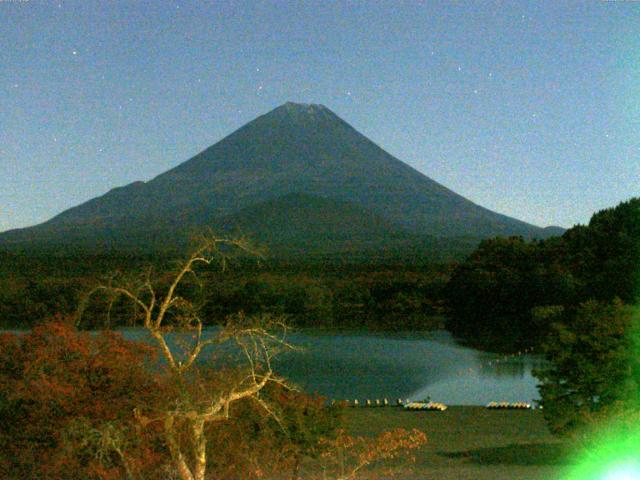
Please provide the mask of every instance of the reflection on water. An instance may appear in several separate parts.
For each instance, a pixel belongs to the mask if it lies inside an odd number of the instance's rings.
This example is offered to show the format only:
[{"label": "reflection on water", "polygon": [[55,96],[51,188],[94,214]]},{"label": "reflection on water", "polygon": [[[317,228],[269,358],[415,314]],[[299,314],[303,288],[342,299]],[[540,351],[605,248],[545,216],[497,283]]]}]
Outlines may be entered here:
[{"label": "reflection on water", "polygon": [[[486,404],[491,401],[520,401],[531,402],[538,397],[535,378],[531,374],[531,370],[542,365],[539,357],[524,354],[508,357],[479,351],[459,345],[447,332],[381,333],[352,333],[304,330],[289,335],[289,341],[302,348],[302,352],[289,352],[278,358],[275,366],[278,372],[310,392],[316,392],[329,398],[344,399],[409,398],[415,400],[426,398],[452,405]],[[151,341],[143,329],[122,330],[125,337],[136,340]],[[175,347],[179,343],[177,333],[170,341]],[[206,335],[214,335],[216,328],[207,329]],[[212,359],[204,351],[203,358]]]},{"label": "reflection on water", "polygon": [[322,334],[306,331],[292,336],[291,341],[305,348],[302,353],[288,353],[276,363],[281,373],[310,391],[315,391],[330,398],[345,399],[405,398],[420,399],[428,397],[449,404],[485,404],[491,401],[520,401],[531,402],[538,397],[535,378],[531,374],[531,370],[540,366],[540,358],[523,354],[507,358],[461,346],[446,332],[388,334],[346,333]]},{"label": "reflection on water", "polygon": [[537,390],[537,380],[532,375],[532,370],[543,366],[542,357],[523,353],[513,355],[493,354],[456,346],[456,354],[463,358],[464,368],[445,378],[428,384],[413,393],[414,398],[430,397],[450,404],[485,404],[491,401],[526,402],[533,404],[539,397]]},{"label": "reflection on water", "polygon": [[529,365],[523,361],[513,360],[491,365],[485,363],[480,366],[480,374],[492,377],[505,377],[524,378],[529,370]]},{"label": "reflection on water", "polygon": [[417,389],[431,382],[446,378],[463,365],[459,356],[449,354],[452,346],[441,342],[426,339],[422,336],[414,338],[387,336],[372,336],[364,334],[342,334],[330,336],[315,336],[309,332],[297,335],[292,341],[304,347],[303,353],[289,353],[278,361],[278,366],[284,375],[299,383],[305,388],[333,398],[388,398],[405,397]]}]

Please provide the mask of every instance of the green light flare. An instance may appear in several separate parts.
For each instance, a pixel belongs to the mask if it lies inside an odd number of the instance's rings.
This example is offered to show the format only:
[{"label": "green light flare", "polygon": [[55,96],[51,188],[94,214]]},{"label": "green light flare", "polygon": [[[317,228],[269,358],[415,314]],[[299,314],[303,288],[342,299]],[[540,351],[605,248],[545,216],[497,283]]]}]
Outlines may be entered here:
[{"label": "green light flare", "polygon": [[640,480],[640,430],[634,435],[622,434],[618,436],[613,435],[599,441],[597,445],[584,452],[582,456],[577,459],[577,466],[573,467],[561,480]]},{"label": "green light flare", "polygon": [[603,480],[632,480],[640,478],[640,466],[637,461],[623,463],[612,468],[603,476]]},{"label": "green light flare", "polygon": [[[564,480],[640,480],[640,398],[628,398],[621,410],[612,409],[610,418],[606,421],[598,422],[595,428],[585,436],[594,439],[586,448],[579,453],[569,462],[572,466],[565,475],[560,478]],[[630,337],[632,351],[636,358],[640,358],[640,307],[633,307],[632,324],[627,333]],[[631,388],[629,393],[634,392],[637,397],[640,378],[631,378],[636,388]],[[636,371],[632,375],[638,376],[640,372]]]}]

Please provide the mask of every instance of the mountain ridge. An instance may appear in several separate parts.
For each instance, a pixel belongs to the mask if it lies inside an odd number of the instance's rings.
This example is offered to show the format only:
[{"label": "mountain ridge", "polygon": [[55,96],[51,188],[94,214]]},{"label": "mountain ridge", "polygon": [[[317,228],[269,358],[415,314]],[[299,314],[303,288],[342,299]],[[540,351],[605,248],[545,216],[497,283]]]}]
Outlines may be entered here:
[{"label": "mountain ridge", "polygon": [[[97,237],[98,243],[126,244],[131,230],[166,231],[166,239],[194,228],[215,225],[245,209],[292,194],[298,194],[350,203],[382,218],[401,233],[439,237],[472,237],[483,238],[498,235],[518,235],[543,238],[556,233],[489,210],[459,195],[389,154],[323,105],[288,102],[249,122],[193,157],[146,182],[136,181],[64,211],[38,226],[0,233],[0,244],[20,243],[21,239],[65,241],[58,232],[72,230],[75,236]],[[345,235],[350,227],[345,224]]]}]

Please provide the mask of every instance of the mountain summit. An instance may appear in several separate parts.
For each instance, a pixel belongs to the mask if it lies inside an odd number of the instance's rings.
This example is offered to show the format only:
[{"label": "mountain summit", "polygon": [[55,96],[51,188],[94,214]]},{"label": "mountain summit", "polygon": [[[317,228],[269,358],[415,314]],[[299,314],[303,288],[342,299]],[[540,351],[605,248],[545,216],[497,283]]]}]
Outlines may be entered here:
[{"label": "mountain summit", "polygon": [[[244,233],[258,235],[264,242],[270,243],[270,224],[264,222],[265,218],[292,219],[286,228],[303,244],[330,243],[334,240],[349,241],[355,218],[359,218],[358,235],[369,240],[415,236],[483,238],[498,235],[522,235],[526,237],[547,237],[545,230],[483,208],[448,189],[392,156],[357,131],[323,105],[287,103],[255,119],[187,161],[147,182],[135,182],[63,212],[40,226],[0,233],[0,244],[23,243],[66,243],[124,248],[144,244],[172,242],[200,227],[241,228]],[[310,225],[311,221],[327,223],[325,231],[319,224]],[[372,231],[367,231],[367,222],[362,219],[370,219]],[[306,210],[306,215],[286,214]],[[315,237],[306,238],[306,232]]]}]

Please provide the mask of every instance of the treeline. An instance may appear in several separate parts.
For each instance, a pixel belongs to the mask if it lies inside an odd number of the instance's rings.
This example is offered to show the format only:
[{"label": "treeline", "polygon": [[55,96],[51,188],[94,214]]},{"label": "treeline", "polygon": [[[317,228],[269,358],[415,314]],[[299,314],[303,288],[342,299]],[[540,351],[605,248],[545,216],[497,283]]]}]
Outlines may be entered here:
[{"label": "treeline", "polygon": [[[640,282],[640,199],[634,199],[594,214],[588,225],[573,227],[562,236],[540,241],[526,241],[519,237],[486,240],[462,263],[431,264],[421,260],[399,262],[395,264],[314,262],[271,260],[258,264],[255,259],[235,258],[222,273],[219,264],[210,266],[182,286],[184,293],[198,299],[204,321],[209,325],[223,323],[228,315],[242,311],[248,314],[266,313],[286,315],[292,325],[334,328],[371,328],[391,330],[442,328],[446,328],[476,346],[493,350],[515,350],[540,344],[548,334],[552,323],[570,318],[584,301],[593,300],[607,303],[616,298],[629,305],[636,301]],[[122,255],[118,254],[61,256],[0,253],[0,328],[28,328],[45,318],[58,314],[74,314],[88,291],[99,283],[104,283],[106,274],[135,279],[152,269],[156,277],[171,276],[179,260],[174,257]],[[131,303],[121,299],[114,303],[104,297],[86,318],[85,329],[130,324],[136,313]]]},{"label": "treeline", "polygon": [[[208,324],[223,324],[227,316],[242,311],[248,314],[268,313],[287,316],[292,325],[330,328],[423,329],[443,328],[444,291],[452,269],[452,265],[383,265],[320,263],[277,262],[257,264],[255,260],[236,259],[222,272],[219,265],[212,265],[199,273],[198,279],[188,279],[182,287],[185,294],[198,297],[203,319]],[[93,286],[104,282],[108,275],[135,280],[152,268],[161,277],[170,275],[175,269],[175,260],[169,258],[108,256],[51,257],[47,256],[25,257],[4,254],[0,271],[0,328],[28,328],[46,318],[58,314],[73,315]],[[130,303],[121,298],[112,305],[107,297],[85,317],[85,328],[111,327],[130,324],[136,313]]]},{"label": "treeline", "polygon": [[379,270],[367,272],[349,271],[319,274],[307,273],[268,272],[252,276],[241,275],[230,281],[224,282],[222,278],[210,283],[204,309],[207,318],[220,321],[230,314],[241,310],[248,314],[267,313],[286,315],[297,325],[336,328],[368,327],[390,329],[430,329],[442,326],[444,288],[448,279],[447,268],[418,271],[395,270]]},{"label": "treeline", "polygon": [[617,298],[628,305],[637,302],[640,276],[640,199],[636,198],[594,214],[588,225],[573,227],[562,236],[542,241],[527,242],[520,238],[499,238],[483,241],[473,254],[456,268],[447,286],[445,295],[450,312],[447,328],[477,345],[493,348],[512,349],[538,345],[546,338],[553,322],[568,322],[575,314],[580,305],[590,300],[607,303]]}]

